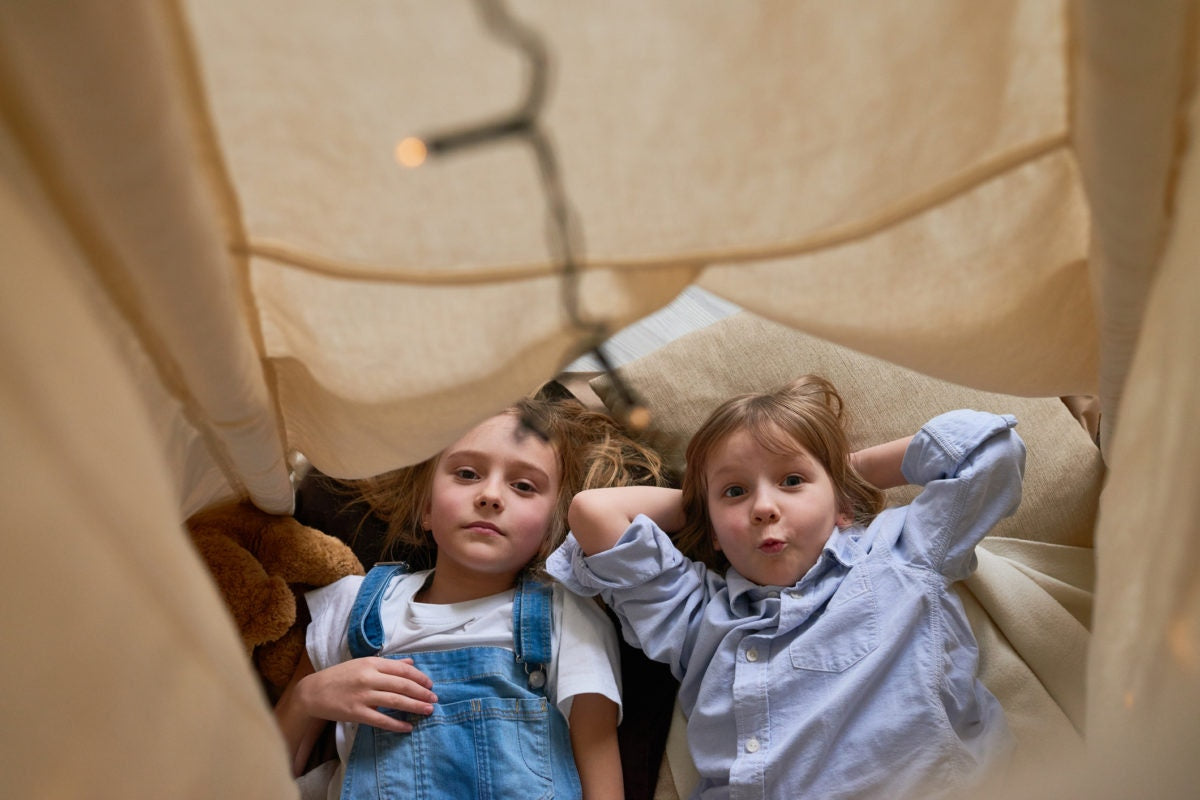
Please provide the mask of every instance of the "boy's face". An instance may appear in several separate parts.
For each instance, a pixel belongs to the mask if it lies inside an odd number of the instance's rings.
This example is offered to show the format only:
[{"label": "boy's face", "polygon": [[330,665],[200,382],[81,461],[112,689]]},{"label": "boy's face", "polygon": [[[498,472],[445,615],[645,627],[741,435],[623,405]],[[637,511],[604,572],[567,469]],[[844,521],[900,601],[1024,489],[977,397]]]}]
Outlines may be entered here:
[{"label": "boy's face", "polygon": [[851,517],[839,509],[837,493],[825,467],[798,443],[792,453],[780,454],[764,447],[747,430],[732,433],[714,448],[706,469],[706,502],[714,532],[714,545],[741,575],[760,585],[793,586],[815,563],[835,527],[850,525]]},{"label": "boy's face", "polygon": [[431,498],[422,519],[423,527],[431,531],[438,547],[437,570],[463,579],[486,576],[502,577],[514,575],[530,562],[544,542],[557,502],[561,473],[555,448],[520,428],[518,416],[507,413],[485,420],[444,451],[434,473]]}]

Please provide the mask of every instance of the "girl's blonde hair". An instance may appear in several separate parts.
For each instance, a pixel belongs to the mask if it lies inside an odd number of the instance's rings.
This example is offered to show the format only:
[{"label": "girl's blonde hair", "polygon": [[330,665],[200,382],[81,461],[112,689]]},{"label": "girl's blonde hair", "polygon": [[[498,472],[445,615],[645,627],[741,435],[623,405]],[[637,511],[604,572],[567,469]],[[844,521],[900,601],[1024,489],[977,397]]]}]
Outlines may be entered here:
[{"label": "girl's blonde hair", "polygon": [[748,431],[761,446],[777,453],[793,453],[801,446],[823,465],[832,481],[840,512],[851,514],[856,524],[866,525],[884,506],[883,492],[860,476],[850,463],[850,448],[844,429],[844,404],[835,387],[823,377],[811,374],[802,376],[770,392],[741,395],[726,401],[713,412],[690,440],[685,457],[686,466],[682,484],[682,501],[687,522],[675,537],[676,545],[687,555],[723,572],[728,566],[728,560],[714,546],[712,525],[706,500],[708,488],[706,476],[710,460],[717,447],[736,431]]},{"label": "girl's blonde hair", "polygon": [[[654,450],[634,439],[610,416],[586,409],[579,401],[571,397],[542,395],[521,400],[502,413],[517,414],[524,423],[523,434],[541,436],[557,453],[561,475],[557,500],[544,543],[527,569],[540,574],[547,557],[565,538],[567,511],[573,495],[584,489],[626,485],[664,485],[667,481],[661,458]],[[353,483],[357,501],[365,502],[373,514],[386,522],[387,528],[383,551],[392,557],[406,561],[415,569],[433,567],[437,550],[431,535],[422,527],[422,513],[429,503],[440,453],[423,462]]]}]

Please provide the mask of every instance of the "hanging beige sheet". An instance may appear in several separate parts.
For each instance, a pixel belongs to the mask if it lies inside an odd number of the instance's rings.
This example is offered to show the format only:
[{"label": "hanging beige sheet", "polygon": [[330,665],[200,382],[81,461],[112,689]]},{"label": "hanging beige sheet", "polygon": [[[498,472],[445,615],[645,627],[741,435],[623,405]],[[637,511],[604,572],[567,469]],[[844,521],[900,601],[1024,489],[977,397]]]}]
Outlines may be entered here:
[{"label": "hanging beige sheet", "polygon": [[[469,126],[515,106],[524,91],[524,62],[487,33],[471,2],[297,0],[55,3],[15,0],[0,4],[0,214],[2,323],[3,532],[16,547],[0,596],[8,610],[2,769],[24,796],[287,795],[286,767],[270,741],[270,720],[179,525],[187,514],[231,495],[247,495],[267,511],[291,508],[288,462],[296,450],[333,475],[363,475],[421,458],[567,364],[587,338],[569,322],[547,241],[545,200],[530,150],[515,139],[403,170],[392,157],[401,137]],[[583,244],[582,310],[614,330],[664,304],[692,281],[765,316],[954,382],[1027,396],[1100,394],[1109,474],[1096,535],[1098,576],[1087,692],[1088,768],[1056,776],[1097,796],[1176,795],[1197,784],[1200,612],[1196,553],[1197,272],[1200,184],[1195,173],[1196,4],[1179,0],[1150,4],[1029,0],[826,3],[616,2],[592,5],[513,0],[511,11],[546,37],[554,69],[541,122],[553,143]]]}]

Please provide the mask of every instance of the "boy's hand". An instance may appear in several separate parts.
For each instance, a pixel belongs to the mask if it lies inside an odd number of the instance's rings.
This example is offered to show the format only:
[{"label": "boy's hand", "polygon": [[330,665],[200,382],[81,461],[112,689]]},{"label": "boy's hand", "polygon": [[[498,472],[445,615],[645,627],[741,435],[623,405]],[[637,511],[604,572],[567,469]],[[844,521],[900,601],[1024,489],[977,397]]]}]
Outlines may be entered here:
[{"label": "boy's hand", "polygon": [[432,713],[432,705],[438,698],[431,690],[433,682],[414,666],[411,659],[390,659],[379,657],[364,657],[350,660],[313,673],[303,678],[296,686],[297,698],[310,716],[340,722],[356,722],[399,733],[411,732],[412,724],[377,711],[381,707],[426,716]]}]

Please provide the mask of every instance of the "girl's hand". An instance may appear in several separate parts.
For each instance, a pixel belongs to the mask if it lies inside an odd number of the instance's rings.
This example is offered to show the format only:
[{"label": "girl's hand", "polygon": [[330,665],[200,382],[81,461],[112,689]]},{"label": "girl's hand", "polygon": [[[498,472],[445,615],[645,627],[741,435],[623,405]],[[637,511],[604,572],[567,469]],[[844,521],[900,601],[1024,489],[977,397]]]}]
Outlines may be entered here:
[{"label": "girl's hand", "polygon": [[411,659],[390,659],[379,657],[364,657],[350,660],[310,674],[296,684],[297,699],[309,716],[341,722],[356,722],[399,733],[411,732],[412,724],[377,711],[378,706],[428,717],[438,697],[431,691],[432,683],[428,677],[414,666]]}]

